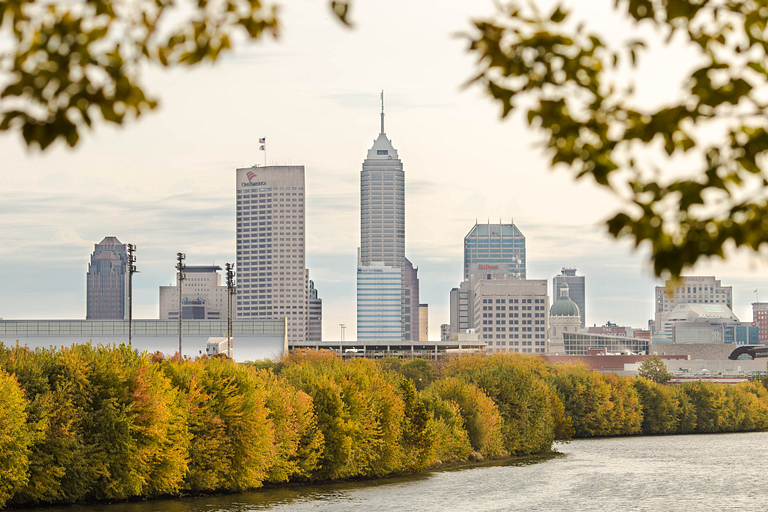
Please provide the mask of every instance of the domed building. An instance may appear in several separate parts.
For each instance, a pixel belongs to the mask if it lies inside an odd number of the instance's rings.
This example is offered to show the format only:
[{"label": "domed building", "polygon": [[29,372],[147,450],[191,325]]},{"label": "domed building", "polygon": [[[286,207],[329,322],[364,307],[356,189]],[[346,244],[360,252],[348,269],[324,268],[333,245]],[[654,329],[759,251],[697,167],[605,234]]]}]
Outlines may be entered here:
[{"label": "domed building", "polygon": [[559,286],[557,301],[550,307],[549,323],[550,355],[566,355],[563,338],[563,332],[579,332],[581,325],[580,313],[579,308],[576,303],[571,300],[569,296],[569,289],[567,284],[563,283]]}]

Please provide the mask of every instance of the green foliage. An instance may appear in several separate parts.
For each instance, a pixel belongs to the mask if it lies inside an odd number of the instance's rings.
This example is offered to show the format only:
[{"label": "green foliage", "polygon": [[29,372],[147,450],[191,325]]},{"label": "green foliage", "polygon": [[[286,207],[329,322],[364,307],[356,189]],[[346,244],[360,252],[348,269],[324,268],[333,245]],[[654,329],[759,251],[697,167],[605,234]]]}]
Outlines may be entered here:
[{"label": "green foliage", "polygon": [[433,370],[431,363],[423,359],[414,359],[403,364],[399,372],[402,375],[413,382],[417,390],[422,390],[429,386],[434,381]]},{"label": "green foliage", "polygon": [[18,374],[20,383],[31,404],[30,426],[35,433],[31,447],[29,482],[14,499],[20,502],[72,502],[87,499],[121,499],[133,496],[171,493],[177,491],[186,471],[186,419],[180,406],[176,390],[147,356],[138,356],[123,345],[117,348],[93,347],[88,343],[59,351],[41,350],[32,353],[24,347],[3,351],[0,365]]},{"label": "green foliage", "polygon": [[639,376],[660,384],[664,384],[669,381],[672,377],[671,373],[668,371],[664,362],[658,355],[653,355],[642,362],[639,368]]},{"label": "green foliage", "polygon": [[437,393],[421,392],[421,398],[430,417],[430,423],[435,435],[434,449],[435,463],[450,462],[466,459],[472,451],[472,447],[468,433],[464,426],[464,421],[460,407],[455,401],[442,399]]},{"label": "green foliage", "polygon": [[258,378],[254,370],[227,359],[212,358],[193,361],[167,361],[163,368],[175,386],[183,392],[188,412],[188,422],[191,438],[188,449],[189,467],[184,484],[187,489],[196,491],[252,489],[261,486],[275,458],[274,430],[265,405],[266,394],[263,381]]},{"label": "green foliage", "polygon": [[[260,487],[263,483],[376,477],[415,472],[441,463],[507,455],[548,453],[554,440],[596,436],[761,430],[768,428],[768,391],[758,382],[729,386],[700,382],[666,387],[644,378],[633,379],[596,373],[575,365],[547,366],[541,358],[520,356],[464,357],[440,363],[438,369],[422,362],[353,360],[345,362],[327,351],[298,351],[282,359],[280,376],[270,367],[237,363],[225,358],[203,358],[193,361],[134,353],[126,347],[82,345],[60,350],[7,349],[0,346],[0,506],[115,500],[191,491],[236,491]],[[422,392],[406,374],[438,377]]]},{"label": "green foliage", "polygon": [[28,477],[28,447],[31,441],[30,431],[26,422],[27,417],[26,410],[27,403],[17,382],[14,377],[0,370],[0,508],[4,505],[16,492],[26,484]]},{"label": "green foliage", "polygon": [[646,434],[667,434],[679,432],[680,415],[678,396],[672,391],[678,388],[666,387],[644,377],[634,379],[632,384],[640,399],[643,409],[642,431]]},{"label": "green foliage", "polygon": [[[655,275],[677,277],[704,256],[723,256],[726,244],[758,250],[763,243],[768,222],[768,203],[765,194],[753,192],[755,185],[768,186],[761,164],[768,150],[768,131],[763,123],[767,105],[759,92],[768,86],[768,35],[763,3],[746,1],[704,2],[697,0],[619,0],[614,4],[629,24],[653,26],[665,45],[674,39],[697,53],[692,73],[682,81],[680,93],[656,108],[640,108],[634,98],[631,73],[617,72],[627,66],[633,71],[646,42],[639,40],[626,41],[620,48],[610,48],[598,33],[588,33],[581,24],[570,23],[570,12],[558,5],[546,16],[534,8],[525,11],[514,4],[500,6],[496,16],[475,22],[468,49],[478,58],[478,71],[472,81],[481,85],[501,107],[503,118],[517,108],[525,108],[528,122],[542,137],[552,166],[567,167],[577,179],[588,177],[615,194],[624,205],[605,225],[613,237],[630,237],[636,245],[649,244]],[[676,175],[659,171],[683,154],[694,154],[685,160],[683,172]]]},{"label": "green foliage", "polygon": [[[0,94],[4,101],[0,110],[0,132],[19,128],[27,145],[45,149],[59,138],[72,147],[79,142],[81,129],[92,125],[96,118],[121,125],[127,117],[136,117],[158,106],[158,101],[146,94],[141,83],[140,71],[148,65],[167,67],[189,66],[217,60],[221,55],[232,50],[234,40],[258,40],[264,33],[276,38],[280,27],[277,7],[263,4],[258,0],[190,1],[136,0],[128,6],[109,0],[94,0],[84,3],[0,0],[0,36],[7,44],[0,58],[0,80],[5,86]],[[348,2],[332,1],[330,10],[345,24],[350,25]]]},{"label": "green foliage", "polygon": [[484,390],[497,405],[503,419],[503,429],[504,446],[507,452],[514,455],[524,455],[549,452],[555,437],[555,427],[551,407],[553,399],[548,385],[526,366],[529,358],[492,358],[487,366],[466,372],[464,378]]},{"label": "green foliage", "polygon": [[[317,469],[312,473],[311,478],[325,480],[347,478],[354,476],[377,476],[395,472],[402,456],[401,447],[397,441],[402,437],[403,402],[372,361],[356,360],[344,364],[340,360],[320,354],[313,355],[308,353],[295,355],[292,362],[284,370],[281,376],[294,386],[308,394],[312,398],[317,416],[317,424],[324,438],[324,449]],[[321,358],[322,363],[318,364],[316,358]]]},{"label": "green foliage", "polygon": [[403,458],[403,467],[405,471],[412,472],[419,471],[433,464],[435,460],[435,450],[436,432],[428,411],[423,399],[417,392],[416,388],[411,380],[401,379],[399,386],[399,391],[403,401],[404,409],[404,414],[402,432]]},{"label": "green foliage", "polygon": [[276,455],[274,463],[270,469],[267,480],[274,483],[309,477],[316,468],[323,446],[323,437],[316,425],[311,398],[305,393],[296,389],[287,382],[276,377],[273,373],[261,370],[257,376],[266,384],[266,406],[269,411],[269,417],[274,427]]},{"label": "green foliage", "polygon": [[450,377],[436,382],[425,391],[426,396],[433,394],[443,400],[455,403],[463,420],[463,426],[467,433],[472,447],[484,457],[494,457],[500,455],[504,447],[504,441],[502,431],[502,419],[494,402],[475,385],[455,377]]}]

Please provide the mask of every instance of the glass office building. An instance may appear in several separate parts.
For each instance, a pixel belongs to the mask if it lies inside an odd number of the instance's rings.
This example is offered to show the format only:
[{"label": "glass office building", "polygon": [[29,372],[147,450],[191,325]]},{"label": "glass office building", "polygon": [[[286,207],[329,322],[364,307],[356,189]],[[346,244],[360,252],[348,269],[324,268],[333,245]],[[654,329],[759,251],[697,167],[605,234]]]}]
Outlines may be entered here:
[{"label": "glass office building", "polygon": [[100,243],[96,244],[89,265],[87,275],[87,320],[118,319],[127,319],[127,246],[114,237],[109,236],[104,238]]},{"label": "glass office building", "polygon": [[464,238],[464,280],[468,280],[470,273],[473,264],[485,265],[491,270],[496,270],[501,265],[505,265],[509,272],[508,279],[526,279],[526,258],[525,237],[514,224],[492,224],[476,224]]}]

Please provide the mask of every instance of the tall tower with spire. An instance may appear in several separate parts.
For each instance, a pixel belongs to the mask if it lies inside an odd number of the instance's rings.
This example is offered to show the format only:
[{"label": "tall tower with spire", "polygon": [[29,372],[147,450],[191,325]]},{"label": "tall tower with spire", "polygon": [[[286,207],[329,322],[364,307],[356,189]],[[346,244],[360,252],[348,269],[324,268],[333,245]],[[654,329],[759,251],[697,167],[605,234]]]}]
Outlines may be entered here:
[{"label": "tall tower with spire", "polygon": [[359,340],[381,341],[418,340],[418,312],[419,304],[417,271],[405,257],[405,177],[401,160],[384,130],[384,107],[382,90],[381,130],[362,165],[361,180],[361,243],[358,260],[357,321],[357,336]]}]

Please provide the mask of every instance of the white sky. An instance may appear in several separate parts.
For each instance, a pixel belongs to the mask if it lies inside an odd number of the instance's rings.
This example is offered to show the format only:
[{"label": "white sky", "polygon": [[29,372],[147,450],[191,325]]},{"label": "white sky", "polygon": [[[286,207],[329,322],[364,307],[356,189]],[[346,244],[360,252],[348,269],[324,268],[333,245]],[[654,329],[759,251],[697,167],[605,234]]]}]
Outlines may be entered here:
[{"label": "white sky", "polygon": [[[323,301],[324,339],[338,339],[340,322],[347,325],[346,339],[355,338],[355,266],[359,235],[359,174],[366,152],[379,132],[379,90],[385,89],[386,131],[400,155],[406,174],[406,255],[420,269],[421,301],[430,304],[430,339],[439,339],[439,324],[448,322],[449,292],[462,278],[462,242],[475,220],[514,221],[527,238],[528,277],[551,280],[563,266],[572,266],[587,277],[587,324],[612,322],[644,328],[652,316],[654,279],[643,250],[635,253],[627,242],[617,243],[603,233],[602,223],[616,207],[615,200],[588,182],[575,183],[562,168],[552,172],[520,114],[500,122],[500,110],[477,89],[460,87],[473,73],[473,60],[457,33],[469,29],[469,20],[493,13],[492,1],[415,2],[411,0],[357,1],[353,6],[354,30],[342,29],[323,0],[285,1],[281,7],[282,37],[244,46],[215,65],[172,71],[150,69],[145,76],[146,89],[162,99],[159,109],[119,129],[102,125],[85,136],[76,151],[59,146],[43,153],[25,150],[19,135],[0,135],[0,318],[85,318],[85,275],[92,246],[108,234],[137,245],[139,274],[134,279],[136,318],[158,318],[158,286],[173,283],[175,252],[186,252],[189,265],[235,261],[235,168],[263,162],[256,139],[268,137],[268,163],[305,165],[307,184],[307,266]],[[691,66],[684,48],[656,50],[641,58],[638,101],[662,102],[679,94],[679,78]],[[734,289],[734,311],[743,320],[750,320],[754,288],[766,288],[765,261],[743,253],[725,263],[704,264],[689,274],[715,275]],[[611,16],[612,0],[577,1],[576,16],[613,38],[626,38],[627,30]]]}]

